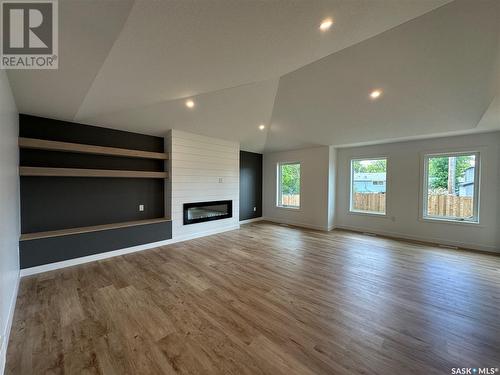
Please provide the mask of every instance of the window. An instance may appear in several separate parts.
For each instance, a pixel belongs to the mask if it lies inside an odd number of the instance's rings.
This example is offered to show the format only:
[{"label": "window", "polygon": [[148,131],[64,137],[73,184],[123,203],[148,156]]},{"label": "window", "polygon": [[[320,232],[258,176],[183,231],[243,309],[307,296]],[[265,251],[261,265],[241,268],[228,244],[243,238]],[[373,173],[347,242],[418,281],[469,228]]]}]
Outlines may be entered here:
[{"label": "window", "polygon": [[465,153],[439,154],[425,155],[424,160],[424,178],[423,215],[424,219],[432,219],[451,220],[469,222],[478,222],[479,157],[479,153],[475,152]]},{"label": "window", "polygon": [[300,209],[300,188],[301,178],[300,180],[301,167],[300,163],[294,162],[296,163],[278,163],[278,181],[277,204],[279,207]]},{"label": "window", "polygon": [[355,212],[374,214],[385,215],[386,211],[386,189],[387,161],[386,157],[377,159],[355,159],[351,160],[351,188],[350,211]]}]

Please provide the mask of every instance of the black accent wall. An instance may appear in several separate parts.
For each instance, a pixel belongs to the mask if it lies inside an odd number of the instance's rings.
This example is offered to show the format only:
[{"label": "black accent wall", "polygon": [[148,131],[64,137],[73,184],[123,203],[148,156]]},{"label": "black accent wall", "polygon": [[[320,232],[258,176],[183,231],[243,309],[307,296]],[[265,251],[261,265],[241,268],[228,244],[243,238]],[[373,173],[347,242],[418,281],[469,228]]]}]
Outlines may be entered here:
[{"label": "black accent wall", "polygon": [[[148,219],[164,217],[164,195],[163,180],[159,179],[109,178],[50,177],[26,177],[21,177],[21,227],[22,233],[28,233],[48,231]],[[145,211],[139,213],[138,208],[139,204],[145,204]]]},{"label": "black accent wall", "polygon": [[171,225],[171,221],[120,228],[48,238],[20,241],[20,268],[22,269],[96,254],[164,240],[172,238]]},{"label": "black accent wall", "polygon": [[[261,217],[262,215],[262,165],[263,159],[262,154],[243,151],[240,151],[240,211],[240,220],[246,220]],[[253,210],[255,206],[256,211]]]},{"label": "black accent wall", "polygon": [[[21,207],[21,233],[28,233],[97,225],[164,217],[164,179],[53,177],[34,177],[22,176],[20,185]],[[19,119],[20,137],[40,139],[157,152],[164,152],[163,138],[110,129],[43,118],[21,114]],[[20,149],[20,166],[151,171],[164,171],[164,161],[160,160],[131,158],[28,149]],[[138,212],[139,204],[145,204],[145,211]]]},{"label": "black accent wall", "polygon": [[[23,234],[160,218],[165,218],[165,205],[164,178],[117,178],[20,176],[21,230]],[[21,268],[30,267],[167,239],[171,239],[171,221],[164,222],[47,238],[20,241]],[[19,118],[19,137],[155,152],[164,152],[164,138],[21,114]],[[20,152],[20,166],[141,171],[164,171],[165,162],[161,160],[30,149],[22,148]],[[139,204],[145,205],[145,211],[139,211]]]},{"label": "black accent wall", "polygon": [[42,139],[66,142],[130,149],[135,149],[145,151],[160,152],[164,152],[164,138],[158,137],[94,126],[22,114],[19,114],[19,120],[20,128],[19,137]]}]

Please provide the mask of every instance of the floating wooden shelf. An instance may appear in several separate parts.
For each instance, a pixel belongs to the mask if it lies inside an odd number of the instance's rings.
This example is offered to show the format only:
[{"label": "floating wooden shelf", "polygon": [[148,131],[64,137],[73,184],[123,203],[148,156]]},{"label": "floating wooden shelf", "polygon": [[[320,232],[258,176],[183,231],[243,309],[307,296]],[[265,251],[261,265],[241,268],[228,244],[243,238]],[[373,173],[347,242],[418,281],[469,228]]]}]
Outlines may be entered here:
[{"label": "floating wooden shelf", "polygon": [[113,156],[137,158],[159,159],[164,160],[168,159],[168,154],[164,153],[151,152],[138,150],[117,148],[91,145],[55,141],[27,138],[20,137],[18,141],[20,148],[45,150],[65,152],[84,153]]},{"label": "floating wooden shelf", "polygon": [[74,228],[59,230],[41,232],[21,234],[20,241],[23,241],[39,239],[56,237],[70,235],[86,233],[98,231],[122,228],[134,226],[145,225],[159,223],[169,221],[171,220],[168,218],[158,218],[154,219],[150,219],[117,223],[100,225]]},{"label": "floating wooden shelf", "polygon": [[23,166],[19,168],[20,176],[33,176],[56,177],[101,177],[124,178],[167,178],[168,174],[167,172],[137,171],[119,170],[84,169],[74,168],[57,168],[35,167],[29,167]]}]

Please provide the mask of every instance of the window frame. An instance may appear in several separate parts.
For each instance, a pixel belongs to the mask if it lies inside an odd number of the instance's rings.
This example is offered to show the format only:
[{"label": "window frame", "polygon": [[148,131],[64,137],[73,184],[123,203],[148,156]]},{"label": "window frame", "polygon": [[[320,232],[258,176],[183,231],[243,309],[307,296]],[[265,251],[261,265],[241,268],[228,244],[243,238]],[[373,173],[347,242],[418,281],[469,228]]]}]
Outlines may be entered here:
[{"label": "window frame", "polygon": [[[277,178],[276,201],[276,207],[281,209],[300,210],[302,206],[301,191],[302,193],[302,162],[298,161],[289,161],[285,162],[277,162]],[[281,166],[286,165],[294,165],[299,164],[300,175],[299,182],[299,206],[288,206],[282,204],[282,199],[281,189],[282,185],[281,182]]]},{"label": "window frame", "polygon": [[[349,170],[350,176],[348,186],[349,194],[349,198],[348,213],[355,215],[362,215],[379,217],[381,218],[388,217],[389,205],[388,199],[389,185],[389,157],[384,155],[380,156],[371,156],[353,157],[349,159]],[[373,211],[366,211],[353,209],[353,194],[354,178],[353,161],[362,161],[364,160],[386,160],[386,176],[385,183],[386,189],[385,193],[386,197],[385,202],[385,208],[384,213],[377,212]]]},{"label": "window frame", "polygon": [[[432,152],[422,153],[422,166],[423,170],[421,174],[422,178],[421,184],[420,184],[422,191],[420,195],[421,202],[420,219],[427,222],[441,222],[455,224],[476,225],[480,224],[480,196],[481,174],[481,156],[482,152],[478,150],[466,150],[462,151]],[[446,216],[436,216],[428,215],[428,179],[429,159],[435,157],[449,157],[468,156],[471,155],[475,155],[474,185],[473,208],[473,215],[472,219],[459,218]]]}]

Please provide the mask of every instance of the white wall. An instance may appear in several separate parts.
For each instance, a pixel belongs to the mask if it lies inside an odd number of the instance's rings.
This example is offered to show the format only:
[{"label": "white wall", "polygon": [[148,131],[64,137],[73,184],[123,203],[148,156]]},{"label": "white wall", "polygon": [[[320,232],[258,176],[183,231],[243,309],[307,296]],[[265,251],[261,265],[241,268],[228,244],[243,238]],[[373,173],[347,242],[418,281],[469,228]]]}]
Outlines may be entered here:
[{"label": "white wall", "polygon": [[328,194],[328,230],[334,229],[335,217],[336,195],[336,167],[337,151],[333,146],[329,146],[329,163]]},{"label": "white wall", "polygon": [[[500,251],[500,239],[498,235],[500,231],[500,173],[500,132],[490,133],[385,144],[370,146],[338,149],[337,158],[337,188],[336,227],[340,227],[427,241],[492,251]],[[480,224],[443,223],[424,221],[420,219],[420,200],[422,166],[421,162],[422,154],[429,152],[443,152],[459,150],[481,150],[480,220]],[[349,166],[350,158],[388,156],[388,164],[387,218],[349,213]]]},{"label": "white wall", "polygon": [[[186,238],[203,234],[208,234],[239,227],[239,143],[222,140],[193,134],[172,129],[167,137],[166,142],[171,158],[170,164],[171,186],[173,239]],[[226,219],[183,226],[183,203],[217,200],[233,200],[233,217]],[[223,182],[218,182],[221,177]]]},{"label": "white wall", "polygon": [[496,231],[497,235],[496,242],[497,246],[500,250],[500,145],[498,145],[497,160],[497,213],[497,227]]},{"label": "white wall", "polygon": [[18,244],[20,232],[19,211],[18,143],[18,115],[16,106],[13,99],[7,76],[5,71],[0,71],[0,214],[0,337],[0,374],[3,373],[7,344],[7,340],[14,308],[19,278],[19,267]]},{"label": "white wall", "polygon": [[[263,217],[268,220],[323,230],[327,230],[329,222],[328,208],[329,204],[328,200],[330,148],[329,146],[319,147],[282,152],[266,153],[263,158]],[[278,162],[301,162],[301,205],[300,209],[283,208],[277,207],[277,166]]]}]

